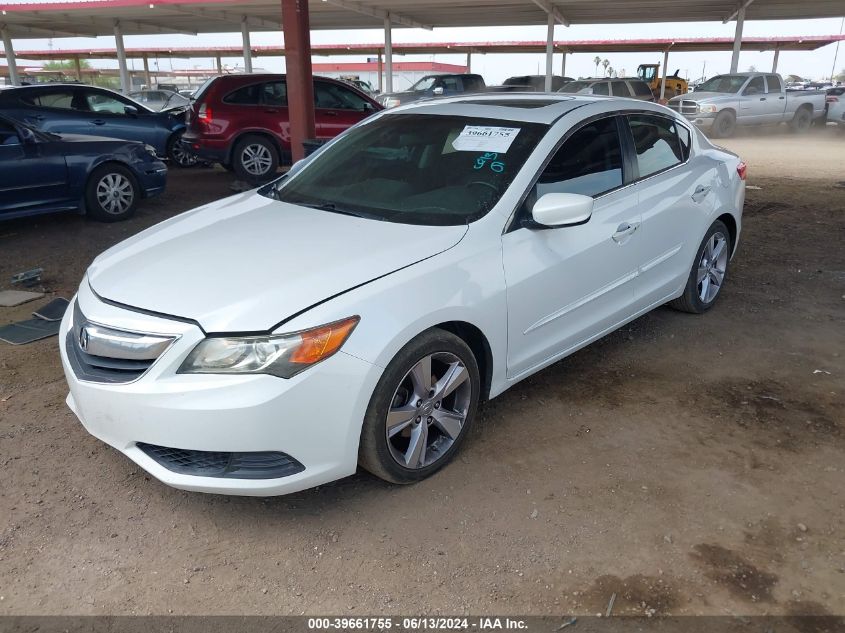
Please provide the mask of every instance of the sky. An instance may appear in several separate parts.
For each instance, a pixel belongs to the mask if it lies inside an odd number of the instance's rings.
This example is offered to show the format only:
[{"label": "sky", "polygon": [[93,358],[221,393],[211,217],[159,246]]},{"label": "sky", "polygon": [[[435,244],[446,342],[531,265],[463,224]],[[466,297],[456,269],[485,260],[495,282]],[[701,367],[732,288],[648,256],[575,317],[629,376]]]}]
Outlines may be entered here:
[{"label": "sky", "polygon": [[[656,23],[652,24],[555,26],[555,39],[562,40],[655,38],[676,37],[730,37],[734,35],[735,23],[704,22],[700,23]],[[393,43],[463,41],[546,40],[546,25],[519,27],[437,28],[432,31],[418,29],[394,28]],[[489,85],[498,84],[511,75],[544,74],[544,54],[474,54],[472,60],[472,70],[483,75]],[[808,20],[746,21],[743,33],[747,36],[769,36],[831,35],[842,32],[842,18]],[[794,74],[810,79],[830,77],[836,51],[835,43],[812,52],[781,52],[777,69],[782,75]],[[670,53],[669,70],[679,69],[682,76],[692,79],[729,72],[731,52]],[[190,36],[182,35],[125,36],[125,47],[165,46],[241,45],[240,33]],[[115,46],[113,37],[69,38],[15,40],[14,45],[17,50],[40,49],[106,48]],[[311,44],[374,43],[383,41],[383,30],[348,30],[344,31],[313,31]],[[639,63],[657,63],[662,61],[662,52],[641,54],[608,53],[603,55],[620,74],[634,75]],[[575,77],[595,75],[594,54],[568,54],[565,74]],[[752,65],[758,70],[771,70],[773,53],[741,52],[739,70],[748,70]],[[464,65],[465,55],[421,55],[395,56],[395,61],[434,61]],[[284,58],[254,58],[254,70],[284,72]],[[281,44],[282,33],[256,32],[251,35],[252,45]],[[210,59],[172,60],[173,68],[211,68],[215,62]],[[314,62],[366,61],[366,56],[344,56],[340,57],[313,57]],[[845,68],[845,45],[841,45],[835,71]],[[232,68],[243,66],[240,58],[224,58],[224,64]],[[116,67],[116,62],[91,62],[96,67]],[[159,70],[171,68],[170,60],[159,60]],[[556,54],[554,63],[555,73],[560,73],[560,54]],[[135,60],[136,68],[140,68],[140,60]]]}]

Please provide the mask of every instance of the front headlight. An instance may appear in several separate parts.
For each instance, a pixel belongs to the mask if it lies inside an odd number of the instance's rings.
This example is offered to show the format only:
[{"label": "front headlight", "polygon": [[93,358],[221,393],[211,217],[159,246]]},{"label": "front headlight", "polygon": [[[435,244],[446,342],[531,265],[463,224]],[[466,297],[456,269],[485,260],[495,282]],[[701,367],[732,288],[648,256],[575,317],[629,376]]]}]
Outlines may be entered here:
[{"label": "front headlight", "polygon": [[145,144],[144,148],[147,153],[156,158],[158,158],[158,156],[155,147],[152,146],[148,144]]},{"label": "front headlight", "polygon": [[386,109],[389,109],[401,105],[401,101],[399,98],[391,97],[385,99],[383,104]]},{"label": "front headlight", "polygon": [[284,378],[289,378],[336,353],[346,341],[361,318],[354,316],[333,323],[294,333],[241,337],[211,337],[200,342],[189,354],[177,373],[228,374],[268,374]]},{"label": "front headlight", "polygon": [[713,113],[717,112],[717,106],[715,105],[700,105],[699,108],[700,112],[707,113]]}]

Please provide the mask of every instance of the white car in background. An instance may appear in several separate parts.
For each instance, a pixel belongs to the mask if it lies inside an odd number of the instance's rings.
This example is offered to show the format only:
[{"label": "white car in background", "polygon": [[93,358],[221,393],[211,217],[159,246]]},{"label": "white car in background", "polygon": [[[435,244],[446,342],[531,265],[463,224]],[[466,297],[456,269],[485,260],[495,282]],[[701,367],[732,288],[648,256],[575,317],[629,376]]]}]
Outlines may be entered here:
[{"label": "white car in background", "polygon": [[248,495],[286,494],[353,474],[358,465],[391,482],[410,483],[432,474],[453,457],[473,424],[479,402],[497,396],[516,383],[665,302],[692,314],[708,311],[720,296],[740,234],[746,168],[736,155],[713,146],[680,115],[647,102],[584,96],[499,94],[437,100],[385,111],[348,130],[287,176],[265,187],[201,207],[148,229],[103,253],[91,265],[63,322],[60,339],[62,363],[71,390],[67,402],[90,433],[119,450],[164,483],[187,490]]}]

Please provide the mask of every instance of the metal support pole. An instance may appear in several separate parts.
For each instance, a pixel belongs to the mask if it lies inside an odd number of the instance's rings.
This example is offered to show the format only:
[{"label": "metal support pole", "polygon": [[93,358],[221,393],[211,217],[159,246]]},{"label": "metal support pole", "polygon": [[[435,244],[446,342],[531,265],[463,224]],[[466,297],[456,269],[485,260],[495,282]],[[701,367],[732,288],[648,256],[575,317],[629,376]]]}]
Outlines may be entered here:
[{"label": "metal support pole", "polygon": [[383,59],[381,51],[379,51],[378,56],[377,68],[378,72],[378,91],[381,92],[383,91]]},{"label": "metal support pole", "polygon": [[393,92],[393,71],[392,48],[392,30],[390,17],[389,14],[384,19],[385,63],[385,92],[389,93]]},{"label": "metal support pole", "polygon": [[308,0],[282,0],[282,18],[286,67],[288,108],[290,121],[291,154],[294,162],[304,157],[303,141],[316,138],[315,122],[313,78],[311,60],[310,27]]},{"label": "metal support pole", "polygon": [[566,76],[566,67],[567,55],[567,51],[562,52],[561,69],[561,76],[564,77]]},{"label": "metal support pole", "polygon": [[82,81],[82,75],[81,62],[79,56],[74,56],[74,63],[76,80],[81,83]]},{"label": "metal support pole", "polygon": [[250,40],[249,26],[245,15],[242,19],[242,31],[243,51],[244,65],[246,73],[253,73],[251,45]]},{"label": "metal support pole", "polygon": [[666,49],[664,53],[663,64],[663,74],[661,83],[660,98],[659,96],[660,101],[664,100],[665,96],[666,83],[668,72],[668,63],[669,49]]},{"label": "metal support pole", "polygon": [[148,56],[144,55],[142,59],[143,61],[144,80],[146,85],[148,89],[152,89],[152,81],[150,72],[149,67],[149,63]]},{"label": "metal support pole", "polygon": [[547,25],[546,58],[545,84],[544,88],[546,92],[551,92],[552,88],[553,64],[554,40],[554,33],[555,17],[551,12],[548,14]]},{"label": "metal support pole", "polygon": [[745,7],[741,7],[737,12],[736,23],[735,37],[733,45],[733,50],[730,71],[732,73],[736,73],[738,69],[739,56],[741,47],[742,37],[745,15]]},{"label": "metal support pole", "polygon": [[779,48],[775,48],[774,53],[772,69],[771,73],[776,73],[777,71],[778,62],[779,58],[779,52],[780,52]]},{"label": "metal support pole", "polygon": [[466,58],[466,72],[469,73],[471,72],[471,59],[472,55],[471,51],[467,51]]},{"label": "metal support pole", "polygon": [[0,34],[2,37],[5,53],[8,65],[9,79],[11,84],[16,86],[20,85],[20,78],[17,69],[15,54],[11,38],[6,27],[2,26],[0,29]]},{"label": "metal support pole", "polygon": [[114,20],[114,34],[116,50],[120,76],[121,90],[124,94],[128,94],[131,90],[131,83],[127,63],[122,32],[119,20]]},{"label": "metal support pole", "polygon": [[217,72],[220,76],[221,75],[223,74],[223,70],[222,59],[220,55],[216,55],[216,66]]}]

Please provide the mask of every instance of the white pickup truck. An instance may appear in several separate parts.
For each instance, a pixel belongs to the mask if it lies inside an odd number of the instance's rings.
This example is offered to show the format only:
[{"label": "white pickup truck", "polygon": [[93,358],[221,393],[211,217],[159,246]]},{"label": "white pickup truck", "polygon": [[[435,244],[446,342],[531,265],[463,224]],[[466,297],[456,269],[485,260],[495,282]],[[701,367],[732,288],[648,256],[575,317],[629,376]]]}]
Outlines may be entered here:
[{"label": "white pickup truck", "polygon": [[777,74],[747,72],[715,76],[699,85],[694,92],[672,98],[668,103],[669,107],[678,112],[713,137],[730,137],[738,125],[765,125],[787,122],[794,131],[807,131],[815,119],[825,116],[825,93],[821,91],[786,91],[781,76]]}]

